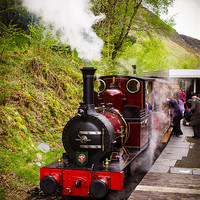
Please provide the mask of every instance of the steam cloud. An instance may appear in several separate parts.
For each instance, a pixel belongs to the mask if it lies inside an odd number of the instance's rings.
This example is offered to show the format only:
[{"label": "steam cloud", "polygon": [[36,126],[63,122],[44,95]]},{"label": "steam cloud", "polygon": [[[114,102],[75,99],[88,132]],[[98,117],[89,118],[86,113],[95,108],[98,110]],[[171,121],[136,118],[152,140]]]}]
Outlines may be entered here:
[{"label": "steam cloud", "polygon": [[29,11],[34,13],[42,18],[45,23],[49,23],[53,25],[56,31],[61,31],[62,33],[61,39],[63,43],[70,45],[73,50],[76,49],[78,53],[79,57],[88,60],[100,60],[101,54],[101,50],[103,46],[103,42],[96,34],[92,28],[92,24],[93,25],[104,18],[104,15],[96,16],[91,12],[90,7],[90,0],[23,0],[23,4]]},{"label": "steam cloud", "polygon": [[169,89],[158,85],[155,87],[153,92],[152,95],[154,99],[154,105],[152,105],[155,109],[153,113],[151,113],[151,117],[152,127],[150,127],[151,131],[151,137],[149,145],[145,151],[138,157],[140,158],[136,158],[136,161],[131,164],[131,173],[133,176],[135,172],[139,169],[139,170],[144,172],[148,172],[154,162],[156,157],[156,153],[159,153],[160,149],[161,146],[162,148],[162,144],[161,142],[163,135],[167,130],[170,124],[169,116],[169,112],[167,108],[168,106],[166,105],[167,101],[167,99],[169,96]]}]

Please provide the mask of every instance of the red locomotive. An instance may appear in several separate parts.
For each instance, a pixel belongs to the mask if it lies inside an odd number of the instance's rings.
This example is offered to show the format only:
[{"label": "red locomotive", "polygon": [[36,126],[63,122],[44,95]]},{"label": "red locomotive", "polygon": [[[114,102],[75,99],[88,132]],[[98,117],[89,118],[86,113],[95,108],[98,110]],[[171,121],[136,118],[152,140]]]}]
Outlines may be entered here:
[{"label": "red locomotive", "polygon": [[[150,118],[150,107],[153,107],[154,114],[161,123],[161,119],[156,114],[159,106],[155,100],[156,90],[156,84],[166,85],[161,82],[148,78],[143,78],[131,76],[104,76],[94,81],[94,74],[96,70],[88,67],[82,69],[84,86],[83,101],[78,110],[78,115],[74,117],[68,122],[64,128],[62,136],[63,145],[66,152],[61,159],[55,161],[45,166],[40,168],[40,189],[44,194],[51,195],[76,196],[99,198],[104,198],[107,194],[109,190],[123,190],[125,171],[138,154],[147,147],[151,138],[151,126],[155,126],[154,121],[152,124],[152,114]],[[162,129],[167,129],[169,124],[169,120]]]}]

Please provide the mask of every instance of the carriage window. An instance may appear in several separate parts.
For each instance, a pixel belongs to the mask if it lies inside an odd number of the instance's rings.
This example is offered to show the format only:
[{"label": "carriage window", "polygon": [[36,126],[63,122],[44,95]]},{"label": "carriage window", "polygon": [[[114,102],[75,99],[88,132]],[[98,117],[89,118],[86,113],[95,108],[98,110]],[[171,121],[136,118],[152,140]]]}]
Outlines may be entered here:
[{"label": "carriage window", "polygon": [[126,88],[128,92],[133,93],[131,94],[138,92],[140,89],[140,82],[138,80],[134,79],[130,79],[126,84]]},{"label": "carriage window", "polygon": [[100,79],[98,79],[94,81],[94,88],[95,92],[100,93],[104,92],[106,88],[106,84],[104,80]]}]

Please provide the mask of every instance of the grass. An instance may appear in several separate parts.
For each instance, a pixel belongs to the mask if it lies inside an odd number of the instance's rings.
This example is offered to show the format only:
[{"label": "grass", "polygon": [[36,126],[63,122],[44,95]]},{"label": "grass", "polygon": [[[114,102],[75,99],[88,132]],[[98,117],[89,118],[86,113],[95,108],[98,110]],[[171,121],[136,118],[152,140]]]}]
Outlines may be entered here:
[{"label": "grass", "polygon": [[[62,131],[64,126],[71,116],[75,115],[77,108],[82,97],[82,90],[81,86],[82,80],[82,76],[76,60],[69,56],[60,56],[48,50],[48,52],[41,49],[38,51],[34,48],[18,47],[15,46],[14,51],[10,50],[3,54],[0,63],[0,154],[0,179],[1,183],[0,190],[0,199],[23,199],[26,195],[26,191],[32,187],[38,186],[39,182],[39,176],[40,166],[37,165],[37,162],[41,162],[43,166],[53,161],[62,156],[63,151],[62,142]],[[43,142],[50,146],[50,152],[44,153],[38,149],[38,145]]]}]

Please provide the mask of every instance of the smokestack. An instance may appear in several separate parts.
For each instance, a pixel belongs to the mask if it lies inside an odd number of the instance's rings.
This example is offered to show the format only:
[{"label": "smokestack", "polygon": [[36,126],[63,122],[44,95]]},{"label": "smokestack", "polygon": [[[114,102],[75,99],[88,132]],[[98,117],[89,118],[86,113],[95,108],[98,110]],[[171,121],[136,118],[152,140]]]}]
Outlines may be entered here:
[{"label": "smokestack", "polygon": [[135,76],[137,75],[136,70],[136,65],[132,65],[133,73]]},{"label": "smokestack", "polygon": [[81,69],[83,76],[83,102],[86,107],[87,114],[94,113],[94,74],[96,70],[92,67],[86,67],[82,69]]}]

